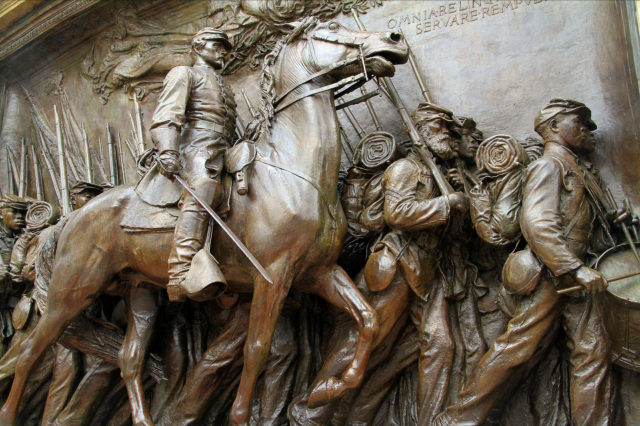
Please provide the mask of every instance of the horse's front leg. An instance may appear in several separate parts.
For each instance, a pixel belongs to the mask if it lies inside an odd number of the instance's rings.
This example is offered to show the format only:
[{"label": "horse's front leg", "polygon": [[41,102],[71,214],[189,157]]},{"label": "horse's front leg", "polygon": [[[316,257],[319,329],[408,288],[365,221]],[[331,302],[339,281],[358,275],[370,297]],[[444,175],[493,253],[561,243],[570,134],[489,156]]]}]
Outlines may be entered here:
[{"label": "horse's front leg", "polygon": [[316,384],[309,397],[308,406],[314,408],[341,397],[350,389],[358,387],[363,380],[369,358],[379,331],[379,326],[377,313],[370,305],[343,269],[337,265],[333,265],[317,274],[313,292],[349,314],[355,321],[358,327],[358,338],[355,351],[352,360],[340,378],[330,377]]},{"label": "horse's front leg", "polygon": [[119,354],[119,362],[122,376],[126,386],[132,411],[132,420],[134,425],[147,426],[154,425],[149,413],[144,395],[141,377],[145,359],[157,316],[159,303],[159,293],[155,290],[139,287],[131,287],[127,296],[127,330],[124,342]]},{"label": "horse's front leg", "polygon": [[230,424],[235,425],[247,425],[250,417],[250,404],[257,380],[264,368],[269,352],[276,324],[292,282],[290,274],[284,273],[277,275],[273,272],[276,268],[270,268],[270,275],[276,278],[274,285],[270,284],[260,276],[254,281],[254,290],[251,307],[248,334],[244,349],[244,363],[239,386],[230,414]]}]

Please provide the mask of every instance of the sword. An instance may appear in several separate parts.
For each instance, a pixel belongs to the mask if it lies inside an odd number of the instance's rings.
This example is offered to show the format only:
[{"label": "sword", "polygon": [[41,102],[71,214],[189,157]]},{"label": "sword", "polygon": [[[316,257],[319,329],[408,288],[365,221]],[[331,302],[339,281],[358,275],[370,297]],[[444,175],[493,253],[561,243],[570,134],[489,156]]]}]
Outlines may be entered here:
[{"label": "sword", "polygon": [[268,273],[264,268],[237,236],[233,232],[228,226],[212,208],[198,196],[192,188],[178,175],[174,175],[175,180],[202,206],[235,244],[269,284],[274,284]]}]

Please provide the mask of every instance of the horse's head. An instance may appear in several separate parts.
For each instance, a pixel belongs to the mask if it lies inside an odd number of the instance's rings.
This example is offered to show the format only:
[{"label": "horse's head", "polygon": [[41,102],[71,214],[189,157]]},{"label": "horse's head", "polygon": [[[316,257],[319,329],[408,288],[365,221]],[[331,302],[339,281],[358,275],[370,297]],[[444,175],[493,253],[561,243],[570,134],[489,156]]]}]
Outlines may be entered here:
[{"label": "horse's head", "polygon": [[368,74],[381,77],[394,75],[395,69],[394,65],[407,62],[408,56],[408,47],[402,35],[394,32],[382,32],[378,33],[357,31],[346,27],[335,21],[319,23],[305,32],[310,52],[308,58],[310,65],[317,72],[344,61],[345,65],[330,72],[329,76],[340,79],[362,72],[362,55]]}]

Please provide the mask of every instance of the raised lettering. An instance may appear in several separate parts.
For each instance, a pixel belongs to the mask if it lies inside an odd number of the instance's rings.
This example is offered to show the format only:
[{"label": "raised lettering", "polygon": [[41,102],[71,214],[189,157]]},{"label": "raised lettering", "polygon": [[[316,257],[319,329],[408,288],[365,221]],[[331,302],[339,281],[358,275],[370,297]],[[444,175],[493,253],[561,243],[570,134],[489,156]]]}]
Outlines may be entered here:
[{"label": "raised lettering", "polygon": [[489,7],[483,7],[482,10],[482,18],[484,19],[485,16],[491,16],[490,10]]},{"label": "raised lettering", "polygon": [[472,22],[477,20],[478,18],[478,10],[474,9],[472,9],[469,14],[470,14],[469,22],[470,21]]},{"label": "raised lettering", "polygon": [[501,13],[500,6],[497,4],[492,4],[491,9],[492,15],[496,15],[500,13]]},{"label": "raised lettering", "polygon": [[511,1],[508,1],[504,3],[503,2],[501,12],[504,12],[504,10],[509,9],[514,10],[514,9],[513,5]]},{"label": "raised lettering", "polygon": [[464,11],[462,11],[460,15],[461,18],[460,23],[461,25],[464,24],[465,20],[468,20],[468,12]]},{"label": "raised lettering", "polygon": [[471,8],[479,8],[483,5],[482,4],[481,0],[472,0]]},{"label": "raised lettering", "polygon": [[456,4],[455,2],[451,2],[447,4],[448,8],[448,13],[451,14],[455,13],[456,11]]},{"label": "raised lettering", "polygon": [[389,29],[393,29],[397,27],[397,21],[393,18],[389,20],[387,25]]},{"label": "raised lettering", "polygon": [[441,5],[439,8],[440,14],[439,16],[442,16],[446,14],[447,13],[446,11],[446,7],[445,5]]},{"label": "raised lettering", "polygon": [[423,24],[419,23],[417,24],[416,25],[416,35],[418,35],[422,33],[422,25]]},{"label": "raised lettering", "polygon": [[452,18],[449,26],[453,26],[454,22],[456,25],[460,25],[458,21],[457,15],[454,15],[453,18]]},{"label": "raised lettering", "polygon": [[469,9],[469,0],[459,0],[458,6],[458,10],[460,11],[464,11]]}]

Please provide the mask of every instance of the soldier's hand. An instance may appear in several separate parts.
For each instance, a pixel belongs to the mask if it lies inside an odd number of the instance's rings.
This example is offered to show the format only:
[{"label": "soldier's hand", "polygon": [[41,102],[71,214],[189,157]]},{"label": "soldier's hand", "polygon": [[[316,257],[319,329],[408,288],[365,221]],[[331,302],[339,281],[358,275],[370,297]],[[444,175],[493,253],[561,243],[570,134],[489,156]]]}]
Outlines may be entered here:
[{"label": "soldier's hand", "polygon": [[175,174],[176,174],[180,171],[181,167],[179,156],[179,151],[167,150],[159,154],[157,159],[159,164],[160,172],[164,175],[170,178]]},{"label": "soldier's hand", "polygon": [[603,292],[607,288],[608,284],[601,274],[597,271],[585,266],[582,266],[572,272],[576,281],[585,288],[586,291],[592,295],[598,293]]},{"label": "soldier's hand", "polygon": [[610,220],[615,224],[619,224],[624,223],[628,224],[632,222],[633,216],[630,208],[627,204],[625,199],[625,207],[614,210],[607,211],[607,215]]},{"label": "soldier's hand", "polygon": [[447,196],[449,201],[451,210],[463,214],[467,212],[469,208],[469,200],[467,195],[461,192],[455,192]]},{"label": "soldier's hand", "polygon": [[464,186],[465,182],[464,183],[464,178],[462,172],[457,168],[452,168],[447,170],[447,174],[449,179],[459,186]]}]

